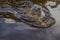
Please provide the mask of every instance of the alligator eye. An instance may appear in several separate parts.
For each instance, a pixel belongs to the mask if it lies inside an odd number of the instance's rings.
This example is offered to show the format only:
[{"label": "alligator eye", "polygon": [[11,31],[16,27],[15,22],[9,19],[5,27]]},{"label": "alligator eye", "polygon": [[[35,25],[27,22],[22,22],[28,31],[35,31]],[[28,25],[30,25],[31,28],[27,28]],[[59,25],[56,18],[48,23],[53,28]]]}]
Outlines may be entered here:
[{"label": "alligator eye", "polygon": [[0,15],[0,18],[4,16],[2,15]]}]

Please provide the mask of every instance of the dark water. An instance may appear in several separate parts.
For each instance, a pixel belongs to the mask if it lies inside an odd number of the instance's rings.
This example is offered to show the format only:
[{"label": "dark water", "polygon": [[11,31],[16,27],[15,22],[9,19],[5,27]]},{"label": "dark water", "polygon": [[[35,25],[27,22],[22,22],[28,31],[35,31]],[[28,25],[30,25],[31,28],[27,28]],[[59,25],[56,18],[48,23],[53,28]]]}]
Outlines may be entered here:
[{"label": "dark water", "polygon": [[54,27],[49,28],[45,29],[36,29],[35,27],[35,29],[31,27],[26,25],[27,24],[21,23],[16,23],[12,24],[0,23],[0,40],[60,40],[60,37],[59,32],[55,33],[57,32],[53,33],[55,29],[54,28]]}]

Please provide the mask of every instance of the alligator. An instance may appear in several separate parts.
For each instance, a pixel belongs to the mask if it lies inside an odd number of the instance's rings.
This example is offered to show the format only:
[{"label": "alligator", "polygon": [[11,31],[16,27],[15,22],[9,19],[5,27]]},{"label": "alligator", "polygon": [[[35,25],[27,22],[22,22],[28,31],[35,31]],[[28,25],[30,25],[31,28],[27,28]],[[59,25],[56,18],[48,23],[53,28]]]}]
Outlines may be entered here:
[{"label": "alligator", "polygon": [[[33,27],[38,28],[46,28],[50,27],[56,23],[55,19],[53,18],[51,14],[46,8],[42,7],[39,5],[35,5],[35,4],[30,7],[26,7],[25,5],[27,4],[23,4],[23,6],[20,6],[25,8],[0,8],[0,18],[9,18],[13,19],[17,22],[22,22],[27,24]],[[25,3],[26,3],[26,2],[25,1]]]}]

